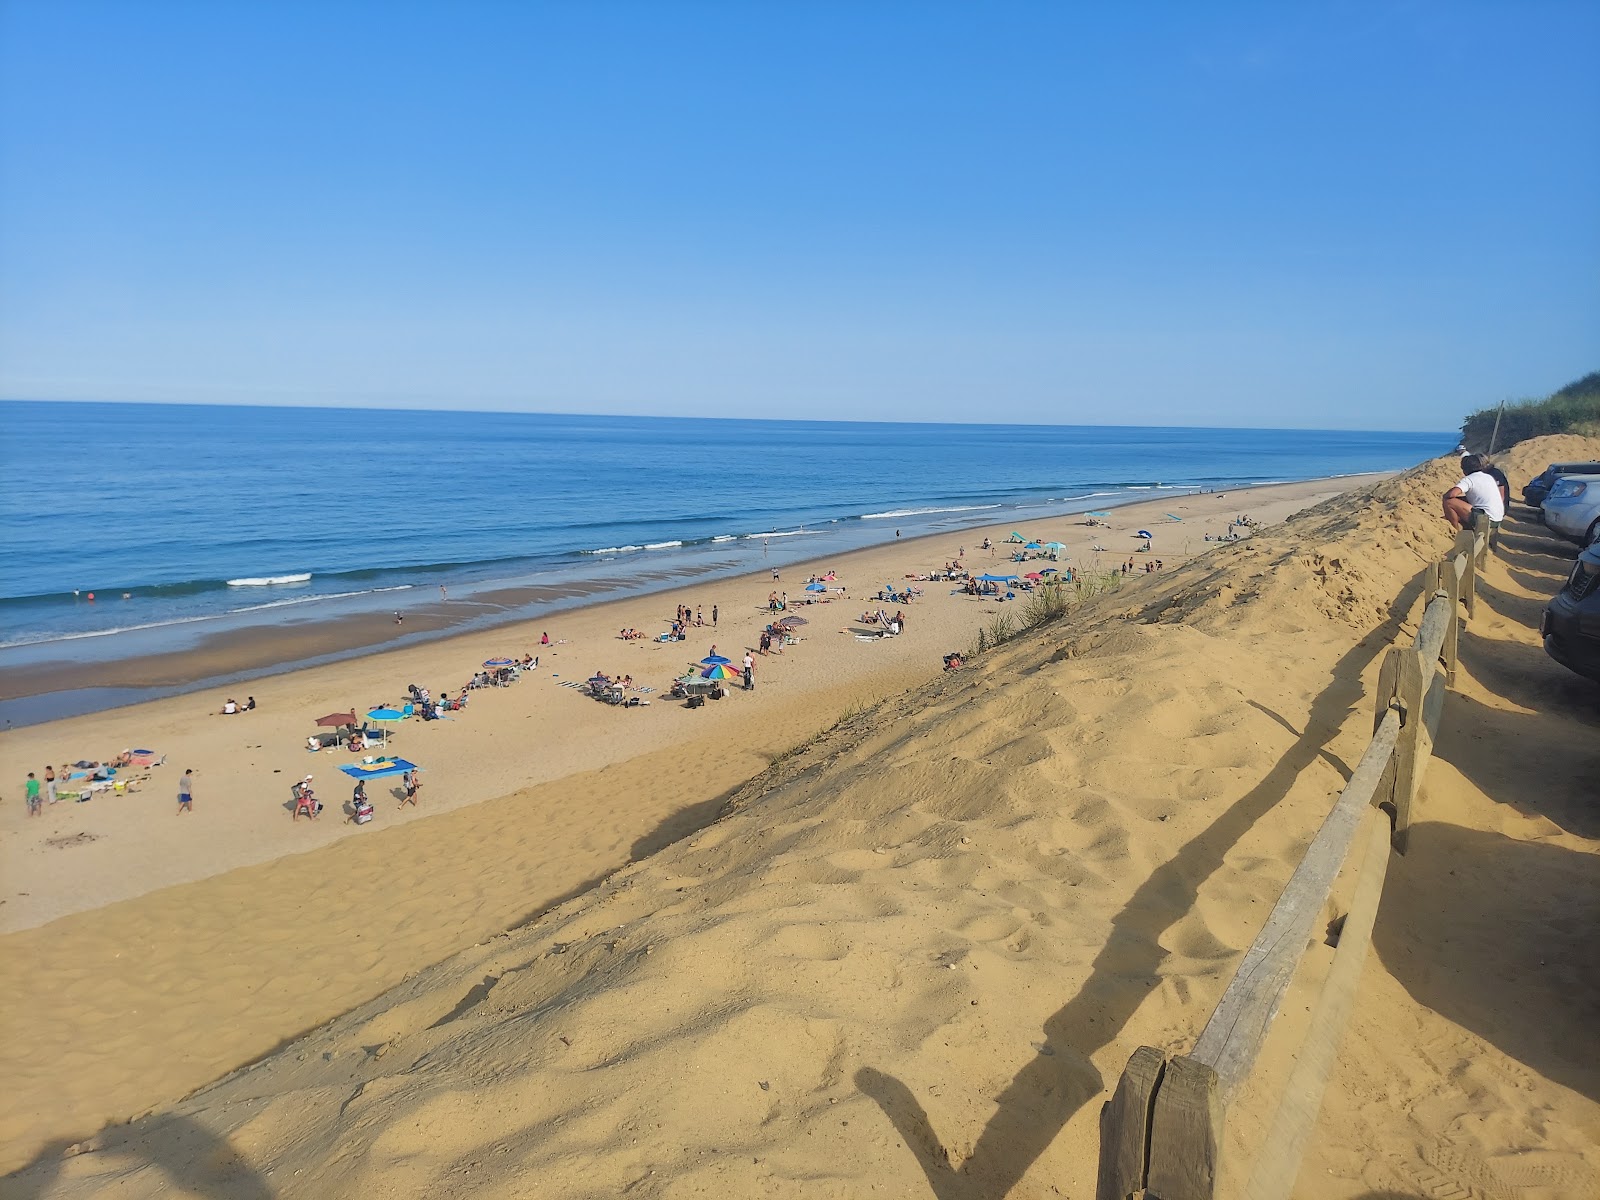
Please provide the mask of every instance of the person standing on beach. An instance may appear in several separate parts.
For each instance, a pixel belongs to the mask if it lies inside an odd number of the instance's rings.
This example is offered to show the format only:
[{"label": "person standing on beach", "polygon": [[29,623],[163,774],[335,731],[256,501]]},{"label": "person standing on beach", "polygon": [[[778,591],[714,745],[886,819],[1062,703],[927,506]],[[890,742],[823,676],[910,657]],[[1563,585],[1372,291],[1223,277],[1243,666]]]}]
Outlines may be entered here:
[{"label": "person standing on beach", "polygon": [[754,659],[747,648],[743,660],[743,686],[746,691],[753,690]]},{"label": "person standing on beach", "polygon": [[406,772],[403,777],[405,794],[400,803],[400,808],[409,802],[414,808],[417,804],[417,797],[420,791],[421,783],[416,770],[412,769]]},{"label": "person standing on beach", "polygon": [[186,769],[184,775],[180,778],[178,790],[178,813],[192,812],[193,786],[193,769]]},{"label": "person standing on beach", "polygon": [[440,586],[441,600],[443,601],[447,600],[447,590],[446,585],[442,584]]},{"label": "person standing on beach", "polygon": [[29,817],[41,815],[40,789],[40,783],[33,772],[29,772],[26,779],[25,792],[28,813]]},{"label": "person standing on beach", "polygon": [[717,628],[719,612],[718,606],[714,603],[712,613],[712,622],[714,631]]},{"label": "person standing on beach", "polygon": [[58,803],[57,786],[57,777],[53,767],[47,764],[44,777],[46,797],[50,804]]}]

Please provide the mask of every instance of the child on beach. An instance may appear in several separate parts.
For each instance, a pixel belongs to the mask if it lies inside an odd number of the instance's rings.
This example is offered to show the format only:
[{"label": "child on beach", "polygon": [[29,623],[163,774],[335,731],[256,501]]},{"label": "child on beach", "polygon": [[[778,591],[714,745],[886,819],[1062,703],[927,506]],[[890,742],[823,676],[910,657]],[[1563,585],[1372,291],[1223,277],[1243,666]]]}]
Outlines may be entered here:
[{"label": "child on beach", "polygon": [[30,817],[40,815],[41,811],[40,788],[40,783],[33,772],[29,772],[26,779],[25,792],[28,813]]}]

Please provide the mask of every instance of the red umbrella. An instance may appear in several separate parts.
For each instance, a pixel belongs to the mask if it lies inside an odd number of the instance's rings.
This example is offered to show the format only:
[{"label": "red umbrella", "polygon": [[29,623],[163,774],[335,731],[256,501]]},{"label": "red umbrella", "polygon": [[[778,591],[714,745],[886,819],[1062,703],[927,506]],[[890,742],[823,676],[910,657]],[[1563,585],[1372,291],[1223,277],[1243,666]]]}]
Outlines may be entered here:
[{"label": "red umbrella", "polygon": [[315,723],[321,727],[336,727],[356,724],[357,717],[354,711],[339,713],[331,713],[318,718]]}]

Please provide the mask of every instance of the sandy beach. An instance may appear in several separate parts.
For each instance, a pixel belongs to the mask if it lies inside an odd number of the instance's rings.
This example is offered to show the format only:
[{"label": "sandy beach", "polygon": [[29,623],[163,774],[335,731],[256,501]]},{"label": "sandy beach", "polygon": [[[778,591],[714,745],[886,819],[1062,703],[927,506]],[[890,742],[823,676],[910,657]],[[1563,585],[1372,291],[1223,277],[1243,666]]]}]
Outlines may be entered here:
[{"label": "sandy beach", "polygon": [[[0,1127],[13,1183],[29,1195],[156,1194],[170,1183],[243,1195],[464,1194],[633,1194],[1030,1196],[1091,1191],[1097,1098],[1135,1046],[1191,1039],[1371,729],[1363,699],[1384,644],[1411,619],[1419,567],[1450,539],[1434,510],[1450,466],[1441,460],[1394,480],[1326,480],[1118,509],[1108,531],[1054,521],[1025,532],[1068,542],[1075,566],[1120,564],[1148,526],[1165,567],[948,675],[939,656],[969,644],[998,606],[927,583],[901,638],[861,640],[856,619],[880,584],[942,565],[965,543],[969,568],[1004,564],[973,551],[987,530],[878,547],[826,562],[583,609],[550,622],[551,648],[529,627],[463,636],[255,682],[256,713],[218,717],[222,696],[190,695],[6,734],[0,752],[8,799],[27,770],[143,745],[168,756],[138,793],[57,805],[30,822],[17,801],[3,807],[0,1015],[29,1038],[8,1040]],[[1428,1180],[1476,1179],[1481,1195],[1586,1195],[1600,1123],[1592,1023],[1593,968],[1557,914],[1590,904],[1596,830],[1563,791],[1545,803],[1501,764],[1504,716],[1554,765],[1600,727],[1590,686],[1544,661],[1525,619],[1566,559],[1532,537],[1491,565],[1489,614],[1463,646],[1469,716],[1423,800],[1442,857],[1474,856],[1499,890],[1546,879],[1549,905],[1526,900],[1513,921],[1474,895],[1451,897],[1440,859],[1415,854],[1397,882],[1418,924],[1392,923],[1368,969],[1395,1020],[1359,1024],[1323,1116],[1336,1130],[1301,1177],[1306,1197],[1441,1194]],[[303,749],[317,714],[397,700],[408,681],[455,689],[485,657],[539,653],[540,669],[509,688],[478,693],[459,721],[402,724],[393,748],[425,766],[426,791],[415,811],[382,794],[373,827],[340,822],[346,755]],[[768,595],[831,568],[847,582],[847,596],[805,609],[804,641],[758,663],[756,691],[690,711],[661,698],[687,660],[753,645]],[[1545,931],[1538,997],[1518,989],[1519,971],[1476,984],[1464,1004],[1436,994],[1438,973],[1481,969],[1439,940],[1498,954],[1500,925]],[[611,710],[560,686],[598,670],[629,674],[652,691],[648,708]],[[684,645],[617,640],[619,627],[656,632],[676,603],[720,611]],[[1517,480],[1552,458],[1596,452],[1580,439],[1541,439],[1501,460]],[[317,824],[289,820],[288,783],[308,772],[328,784],[329,811]],[[1262,523],[1246,543],[1207,544],[1241,510]],[[195,813],[177,816],[174,779],[196,769]],[[1534,1001],[1549,1007],[1539,1031],[1515,1027],[1514,1013]],[[1490,835],[1518,849],[1479,855]]]}]

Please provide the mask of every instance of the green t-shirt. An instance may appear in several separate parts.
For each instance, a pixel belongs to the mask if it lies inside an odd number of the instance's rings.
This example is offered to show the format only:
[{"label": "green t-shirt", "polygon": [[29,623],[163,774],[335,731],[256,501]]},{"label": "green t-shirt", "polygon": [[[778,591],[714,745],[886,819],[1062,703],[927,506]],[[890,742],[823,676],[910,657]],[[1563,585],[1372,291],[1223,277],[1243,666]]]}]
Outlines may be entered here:
[{"label": "green t-shirt", "polygon": [[26,794],[28,799],[36,799],[40,794],[40,781],[35,778],[28,778],[26,785]]}]

